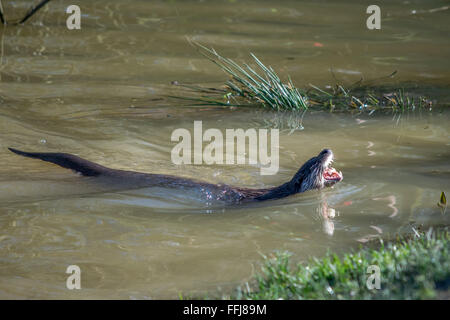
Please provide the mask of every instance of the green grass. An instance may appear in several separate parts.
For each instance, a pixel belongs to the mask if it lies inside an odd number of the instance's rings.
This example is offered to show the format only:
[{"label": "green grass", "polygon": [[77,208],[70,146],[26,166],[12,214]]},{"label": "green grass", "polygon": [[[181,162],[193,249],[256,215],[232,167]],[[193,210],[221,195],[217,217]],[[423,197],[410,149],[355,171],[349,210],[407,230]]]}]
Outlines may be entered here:
[{"label": "green grass", "polygon": [[[346,254],[340,257],[334,254],[329,254],[323,259],[312,259],[306,264],[299,264],[295,267],[291,267],[290,254],[285,252],[278,252],[271,258],[266,257],[261,272],[257,274],[253,284],[246,284],[246,289],[238,288],[237,294],[232,298],[241,299],[426,299],[439,298],[440,293],[448,296],[450,280],[449,234],[447,228],[443,231],[423,233],[418,236],[399,239],[386,244],[381,242],[380,247],[376,249],[364,248],[352,253]],[[368,277],[367,269],[371,264],[380,267],[380,289],[368,289],[366,285]]]},{"label": "green grass", "polygon": [[267,106],[273,109],[278,110],[287,109],[291,110],[308,109],[308,102],[306,94],[295,87],[289,77],[287,84],[284,84],[271,67],[266,67],[254,54],[250,54],[257,66],[261,70],[255,71],[253,68],[246,64],[242,67],[230,59],[222,57],[213,49],[207,48],[197,43],[193,43],[202,50],[199,52],[230,75],[233,78],[225,83],[229,89],[228,96],[232,95],[241,97],[249,101],[253,101]]},{"label": "green grass", "polygon": [[[352,110],[373,112],[377,110],[386,110],[400,112],[428,107],[432,104],[427,98],[420,96],[414,97],[403,89],[395,89],[384,93],[366,84],[361,80],[347,87],[341,84],[337,84],[327,89],[323,89],[311,84],[309,89],[298,89],[288,75],[285,84],[272,68],[263,64],[254,54],[250,53],[254,67],[245,63],[241,66],[232,60],[222,56],[214,50],[195,42],[190,42],[200,53],[230,76],[230,80],[225,82],[225,89],[211,88],[205,88],[195,85],[186,85],[175,82],[174,84],[184,87],[196,94],[192,96],[178,96],[174,98],[188,100],[199,105],[234,106],[238,107],[247,106],[259,106],[278,111],[285,110],[306,110],[310,108],[331,110]],[[383,80],[394,77],[396,71],[388,76],[376,80]]]}]

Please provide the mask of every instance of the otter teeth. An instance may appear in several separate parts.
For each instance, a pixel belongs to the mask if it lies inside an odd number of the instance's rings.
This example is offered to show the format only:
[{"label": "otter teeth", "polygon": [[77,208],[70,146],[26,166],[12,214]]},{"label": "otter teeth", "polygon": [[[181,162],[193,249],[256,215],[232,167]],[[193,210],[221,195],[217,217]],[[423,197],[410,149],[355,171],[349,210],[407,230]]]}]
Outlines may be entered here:
[{"label": "otter teeth", "polygon": [[332,168],[332,165],[334,161],[333,159],[329,161],[328,166],[330,168]]}]

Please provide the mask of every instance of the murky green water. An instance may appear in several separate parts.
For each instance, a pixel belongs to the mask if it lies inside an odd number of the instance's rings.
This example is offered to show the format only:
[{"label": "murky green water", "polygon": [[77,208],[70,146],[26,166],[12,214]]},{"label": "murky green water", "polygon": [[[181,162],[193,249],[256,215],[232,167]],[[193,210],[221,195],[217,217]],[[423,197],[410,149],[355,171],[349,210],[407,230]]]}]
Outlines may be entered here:
[{"label": "murky green water", "polygon": [[[82,29],[70,31],[65,27],[67,1],[54,1],[23,27],[1,27],[0,103],[0,298],[177,298],[179,293],[226,292],[250,279],[261,261],[260,253],[267,254],[279,249],[292,251],[297,261],[324,254],[328,250],[345,251],[376,236],[404,230],[412,220],[432,224],[448,224],[448,214],[443,216],[436,205],[441,191],[450,192],[449,113],[416,112],[400,115],[307,113],[303,119],[304,130],[280,130],[280,170],[276,176],[261,176],[258,165],[205,165],[175,166],[169,156],[175,143],[170,141],[171,132],[179,127],[193,130],[194,120],[202,120],[204,128],[271,128],[301,123],[301,116],[292,114],[279,115],[259,110],[185,106],[166,97],[180,92],[169,83],[174,80],[218,86],[227,78],[218,68],[201,57],[186,41],[186,36],[219,50],[224,55],[243,62],[251,51],[283,76],[290,74],[297,86],[333,84],[330,68],[338,79],[349,84],[363,78],[376,78],[398,70],[397,82],[417,82],[419,92],[447,100],[450,80],[448,10],[446,1],[391,1],[381,6],[383,19],[381,31],[368,31],[365,26],[367,2],[287,1],[79,1],[82,13]],[[209,208],[196,199],[177,191],[111,190],[51,164],[19,157],[7,151],[7,146],[32,151],[69,152],[113,168],[186,176],[211,182],[253,187],[268,187],[287,181],[304,162],[325,147],[332,148],[336,156],[335,167],[343,172],[344,180],[332,189],[310,192],[275,201],[235,207]],[[81,267],[81,290],[67,290],[65,270],[70,264]],[[28,1],[2,1],[7,17],[19,17],[28,7]]]}]

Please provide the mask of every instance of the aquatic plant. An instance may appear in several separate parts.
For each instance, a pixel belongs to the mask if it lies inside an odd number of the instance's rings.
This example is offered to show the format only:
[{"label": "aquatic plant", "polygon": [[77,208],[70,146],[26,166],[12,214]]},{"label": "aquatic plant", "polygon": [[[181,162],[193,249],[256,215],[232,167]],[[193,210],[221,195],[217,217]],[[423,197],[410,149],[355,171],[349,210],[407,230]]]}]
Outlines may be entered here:
[{"label": "aquatic plant", "polygon": [[446,197],[444,192],[442,192],[438,203],[437,202],[438,207],[442,208],[441,209],[442,214],[445,214],[447,206]]},{"label": "aquatic plant", "polygon": [[[308,90],[296,88],[288,75],[286,83],[283,83],[272,67],[264,65],[253,53],[249,53],[257,67],[256,69],[245,63],[241,66],[231,59],[223,57],[213,49],[208,48],[196,42],[189,41],[201,54],[215,64],[232,78],[225,82],[225,89],[211,88],[204,88],[200,86],[183,84],[176,81],[172,84],[184,87],[196,93],[196,96],[176,96],[175,98],[193,101],[201,105],[234,106],[263,106],[277,111],[286,110],[306,110],[310,108],[318,108],[330,110],[352,110],[373,112],[382,109],[388,109],[394,111],[404,111],[429,106],[431,102],[424,97],[416,99],[409,95],[402,88],[382,93],[360,80],[348,87],[340,84],[324,89],[311,84]],[[384,78],[391,78],[397,73],[395,71],[386,77],[372,80],[373,81],[380,80]]]},{"label": "aquatic plant", "polygon": [[208,59],[217,65],[223,70],[232,76],[232,79],[226,82],[226,84],[234,95],[239,96],[249,101],[256,101],[277,110],[286,109],[295,110],[308,108],[308,103],[306,94],[302,92],[294,86],[290,77],[285,85],[271,67],[266,67],[254,54],[250,54],[259,68],[259,73],[246,64],[242,67],[230,59],[222,57],[213,49],[207,48],[197,43],[193,43],[203,50],[199,52]]},{"label": "aquatic plant", "polygon": [[398,89],[398,90],[390,95],[391,96],[386,95],[385,98],[388,99],[393,107],[398,109],[401,111],[409,110],[413,110],[417,108],[421,108],[428,104],[427,99],[423,97],[418,97],[417,102],[415,98],[410,96],[406,93],[404,89]]}]

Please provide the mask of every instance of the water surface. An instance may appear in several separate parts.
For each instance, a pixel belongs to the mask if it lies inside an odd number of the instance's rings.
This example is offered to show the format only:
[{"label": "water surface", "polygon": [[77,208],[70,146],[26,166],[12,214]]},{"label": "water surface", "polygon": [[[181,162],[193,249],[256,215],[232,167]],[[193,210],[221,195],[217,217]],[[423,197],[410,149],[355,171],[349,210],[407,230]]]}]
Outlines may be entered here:
[{"label": "water surface", "polygon": [[[365,28],[365,4],[358,1],[341,1],[337,4],[326,1],[169,1],[79,1],[83,16],[81,31],[68,31],[65,26],[65,9],[70,3],[54,1],[21,28],[10,26],[1,29],[0,103],[0,298],[177,298],[179,294],[230,293],[232,289],[248,280],[259,267],[261,257],[277,250],[293,252],[295,261],[303,261],[312,256],[321,256],[329,249],[338,252],[348,251],[372,238],[406,230],[413,221],[429,225],[448,224],[448,214],[443,216],[436,204],[442,191],[449,193],[449,113],[423,111],[400,114],[347,114],[320,112],[274,114],[263,110],[189,106],[167,97],[180,92],[169,83],[174,80],[220,87],[226,77],[218,68],[201,57],[186,41],[186,36],[205,44],[238,61],[248,61],[250,51],[285,77],[289,73],[297,86],[312,84],[323,86],[334,83],[331,68],[340,82],[351,83],[363,77],[369,79],[399,71],[394,83],[414,83],[418,94],[430,95],[441,101],[447,101],[450,76],[447,1],[391,1],[382,5],[382,31],[370,31]],[[344,180],[332,189],[309,192],[270,202],[237,206],[211,207],[194,196],[172,190],[117,190],[48,163],[19,157],[6,150],[7,146],[32,151],[70,152],[112,168],[177,175],[218,183],[259,188],[273,186],[287,181],[305,161],[326,147],[332,148],[336,156],[335,167],[343,172]],[[261,176],[259,165],[173,165],[169,154],[176,143],[170,141],[171,132],[179,127],[193,130],[194,120],[203,120],[203,128],[256,128],[280,128],[280,170],[276,176]],[[82,269],[82,290],[66,290],[66,267],[77,264]],[[26,1],[4,1],[6,15],[19,15],[29,7]]]}]

